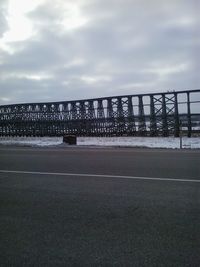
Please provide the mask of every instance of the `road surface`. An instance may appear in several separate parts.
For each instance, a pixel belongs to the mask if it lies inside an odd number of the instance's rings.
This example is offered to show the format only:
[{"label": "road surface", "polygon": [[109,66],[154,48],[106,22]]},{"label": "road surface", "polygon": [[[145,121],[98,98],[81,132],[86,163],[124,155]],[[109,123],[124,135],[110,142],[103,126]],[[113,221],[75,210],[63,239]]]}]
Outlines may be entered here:
[{"label": "road surface", "polygon": [[125,148],[85,148],[77,147],[55,148],[42,148],[10,147],[0,146],[0,266],[200,266],[200,152],[188,150],[160,150]]}]

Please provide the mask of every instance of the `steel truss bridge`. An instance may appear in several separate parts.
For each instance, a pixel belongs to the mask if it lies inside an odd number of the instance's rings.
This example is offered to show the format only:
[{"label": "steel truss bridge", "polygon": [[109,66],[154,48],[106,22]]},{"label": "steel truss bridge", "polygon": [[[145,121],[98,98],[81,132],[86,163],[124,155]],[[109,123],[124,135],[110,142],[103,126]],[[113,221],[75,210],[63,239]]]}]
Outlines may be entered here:
[{"label": "steel truss bridge", "polygon": [[84,100],[68,101],[41,103],[30,103],[6,105],[0,106],[0,136],[62,136],[66,134],[81,136],[121,136],[125,135],[130,136],[168,136],[172,135],[178,137],[181,131],[189,137],[193,135],[200,134],[200,90],[189,90],[185,91],[145,94],[117,96]]}]

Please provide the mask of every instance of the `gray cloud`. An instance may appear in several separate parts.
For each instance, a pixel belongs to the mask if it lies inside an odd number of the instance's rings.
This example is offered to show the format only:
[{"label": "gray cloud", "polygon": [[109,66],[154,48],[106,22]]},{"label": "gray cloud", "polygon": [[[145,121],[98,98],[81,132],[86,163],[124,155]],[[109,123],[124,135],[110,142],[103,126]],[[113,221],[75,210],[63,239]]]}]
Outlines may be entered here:
[{"label": "gray cloud", "polygon": [[[199,88],[200,79],[198,74],[199,60],[199,47],[200,43],[199,32],[199,20],[197,14],[198,1],[177,0],[172,1],[144,0],[119,0],[71,1],[79,5],[81,14],[88,20],[86,24],[70,30],[61,23],[63,19],[72,16],[67,12],[62,11],[64,1],[58,0],[51,3],[47,0],[44,4],[39,6],[27,15],[33,24],[35,32],[32,37],[24,41],[13,42],[10,46],[14,48],[14,53],[0,51],[0,88],[1,93],[0,104],[18,102],[66,100],[122,94],[129,94],[159,91],[189,89]],[[6,30],[5,26],[2,32]]]}]

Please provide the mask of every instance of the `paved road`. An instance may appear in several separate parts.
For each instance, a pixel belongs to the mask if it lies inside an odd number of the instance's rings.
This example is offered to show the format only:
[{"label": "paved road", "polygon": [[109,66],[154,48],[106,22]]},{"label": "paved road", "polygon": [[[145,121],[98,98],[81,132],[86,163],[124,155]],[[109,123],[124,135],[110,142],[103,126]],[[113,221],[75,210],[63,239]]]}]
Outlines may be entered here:
[{"label": "paved road", "polygon": [[33,148],[5,147],[1,146],[0,152],[0,266],[164,266],[200,266],[200,151],[190,151],[108,148]]}]

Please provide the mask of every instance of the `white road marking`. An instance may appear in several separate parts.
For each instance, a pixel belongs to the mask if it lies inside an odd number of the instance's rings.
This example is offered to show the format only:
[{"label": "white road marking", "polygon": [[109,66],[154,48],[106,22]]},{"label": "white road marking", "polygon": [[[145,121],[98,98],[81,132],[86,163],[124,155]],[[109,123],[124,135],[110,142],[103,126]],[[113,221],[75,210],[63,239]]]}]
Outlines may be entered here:
[{"label": "white road marking", "polygon": [[27,171],[6,170],[5,170],[0,170],[0,173],[4,173],[23,174],[42,175],[64,176],[70,176],[87,177],[106,178],[113,178],[124,179],[143,180],[164,181],[180,182],[199,183],[200,183],[200,180],[196,179],[181,179],[167,178],[149,177],[143,177],[127,176],[115,175],[97,174],[91,174],[73,173],[69,173],[45,172]]}]

